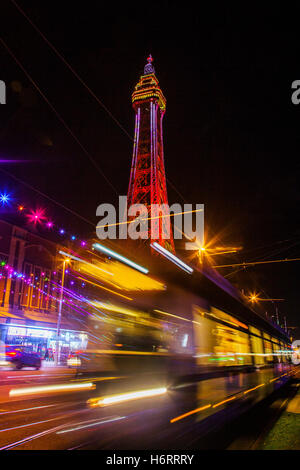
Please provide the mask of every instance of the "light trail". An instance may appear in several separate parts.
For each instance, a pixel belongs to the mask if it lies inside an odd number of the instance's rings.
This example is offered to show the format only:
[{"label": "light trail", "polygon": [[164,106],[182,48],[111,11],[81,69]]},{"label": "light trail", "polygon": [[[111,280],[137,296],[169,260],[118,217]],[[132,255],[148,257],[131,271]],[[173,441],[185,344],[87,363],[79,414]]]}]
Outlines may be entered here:
[{"label": "light trail", "polygon": [[39,409],[52,407],[57,405],[52,404],[50,405],[39,406],[35,407],[22,409],[16,410],[12,410],[0,412],[0,415],[7,414],[17,413],[21,412],[32,411]]},{"label": "light trail", "polygon": [[155,312],[165,315],[172,317],[177,318],[184,321],[189,322],[191,322],[191,320],[186,319],[180,316],[166,312],[158,309],[154,309],[154,313]]},{"label": "light trail", "polygon": [[268,381],[271,383],[273,382],[276,381],[282,377],[280,376],[278,377],[277,377]]},{"label": "light trail", "polygon": [[23,388],[11,389],[9,392],[9,396],[21,396],[42,393],[54,392],[58,391],[62,392],[67,391],[74,391],[92,389],[94,388],[94,384],[90,382],[86,382],[88,383],[72,384],[53,385],[45,386],[29,387]]},{"label": "light trail", "polygon": [[236,396],[229,398],[217,403],[213,405],[213,408],[215,408],[222,405],[223,404],[224,404],[237,398]]},{"label": "light trail", "polygon": [[255,390],[265,385],[265,383],[261,384],[253,388],[247,390],[243,392],[245,394],[243,395],[250,393],[250,392]]},{"label": "light trail", "polygon": [[101,407],[115,404],[127,401],[156,396],[162,395],[167,392],[167,388],[163,387],[161,388],[146,390],[144,390],[126,393],[104,397],[97,398],[88,400],[87,403],[92,407],[100,406]]},{"label": "light trail", "polygon": [[121,222],[110,224],[106,224],[101,226],[97,224],[97,228],[101,228],[115,226],[124,225],[142,221],[160,219],[169,217],[173,217],[179,215],[189,214],[190,213],[203,212],[203,209],[199,209],[197,210],[185,211],[181,212],[168,214],[164,215],[150,217],[144,218],[136,217],[135,219],[128,221]]},{"label": "light trail", "polygon": [[144,274],[148,274],[149,273],[148,269],[141,266],[127,258],[112,250],[98,243],[94,243],[96,244],[93,244],[93,248],[110,256],[126,264],[135,269],[136,269]]},{"label": "light trail", "polygon": [[103,420],[88,424],[84,425],[78,426],[74,428],[69,429],[56,432],[56,434],[61,434],[75,431],[83,429],[90,427],[97,426],[108,423],[120,420],[126,418],[126,416],[121,416],[123,417],[117,417],[110,419]]},{"label": "light trail", "polygon": [[193,410],[184,414],[177,416],[177,417],[170,420],[170,423],[173,423],[186,417],[204,410],[209,408],[213,405],[209,404],[204,406],[203,406],[199,408]]},{"label": "light trail", "polygon": [[[0,448],[0,452],[2,450],[7,450],[21,445],[31,441],[47,435],[64,428],[70,425],[68,424],[62,424],[38,433],[32,435],[24,438],[18,441],[13,442],[6,445]],[[67,417],[67,415],[64,415],[53,419],[63,419]],[[74,414],[83,413],[80,411],[78,412],[71,413]]]},{"label": "light trail", "polygon": [[[37,374],[28,375],[26,374],[25,376],[25,374],[21,376],[8,376],[7,379],[10,378],[17,378],[21,380],[24,380],[29,377],[30,379],[31,377],[38,378],[46,378],[67,377],[74,374],[71,372],[64,374],[39,374],[37,370]],[[3,380],[5,380],[4,378]]]},{"label": "light trail", "polygon": [[78,279],[83,280],[83,281],[91,284],[95,286],[110,292],[114,294],[115,295],[119,296],[128,300],[132,301],[133,299],[122,294],[116,292],[99,284],[78,276]]},{"label": "light trail", "polygon": [[114,274],[103,269],[97,266],[92,263],[86,261],[81,258],[79,258],[69,253],[63,252],[65,251],[60,250],[59,253],[70,258],[74,260],[82,263],[92,267],[95,269],[97,269],[109,275],[114,276]]},{"label": "light trail", "polygon": [[57,418],[54,418],[42,421],[26,424],[4,429],[0,429],[0,433],[3,432],[5,432],[15,430],[26,427],[37,425],[52,421],[59,419],[61,418],[59,417],[55,417]]},{"label": "light trail", "polygon": [[167,250],[156,242],[154,242],[149,245],[154,249],[160,254],[188,273],[191,274],[193,273],[193,269],[172,253],[171,252]]}]

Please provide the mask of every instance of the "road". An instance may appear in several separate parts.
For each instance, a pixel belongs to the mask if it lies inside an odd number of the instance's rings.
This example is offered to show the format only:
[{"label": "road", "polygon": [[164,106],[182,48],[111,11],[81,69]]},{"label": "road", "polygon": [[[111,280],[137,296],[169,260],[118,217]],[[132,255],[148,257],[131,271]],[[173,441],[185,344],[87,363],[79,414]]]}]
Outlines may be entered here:
[{"label": "road", "polygon": [[[86,402],[90,399],[139,390],[147,390],[165,386],[161,378],[141,374],[136,377],[97,377],[77,378],[71,369],[4,371],[0,371],[0,449],[37,450],[86,449],[188,449],[199,448],[199,440],[205,447],[205,436],[221,427],[243,411],[249,409],[288,380],[296,369],[287,366],[283,366],[275,372],[271,369],[264,369],[254,372],[224,378],[220,377],[194,383],[181,383],[161,395],[138,399],[101,407],[92,407]],[[73,391],[48,391],[44,388],[51,385],[75,386]],[[76,385],[93,383],[93,389],[77,390]],[[24,387],[32,390],[25,395]],[[10,397],[16,391],[22,395]]]}]

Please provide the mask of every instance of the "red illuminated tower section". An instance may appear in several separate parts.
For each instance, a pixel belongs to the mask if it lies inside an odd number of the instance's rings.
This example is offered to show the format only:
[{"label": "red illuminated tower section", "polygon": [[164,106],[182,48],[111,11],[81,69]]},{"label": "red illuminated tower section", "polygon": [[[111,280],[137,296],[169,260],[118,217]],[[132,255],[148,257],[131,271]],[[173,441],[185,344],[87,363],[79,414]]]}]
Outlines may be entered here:
[{"label": "red illuminated tower section", "polygon": [[[160,88],[152,62],[151,54],[147,60],[148,62],[144,68],[144,73],[135,87],[132,97],[133,107],[136,113],[135,120],[135,131],[133,155],[128,194],[128,206],[135,204],[144,204],[148,210],[148,217],[153,217],[152,228],[154,223],[157,229],[151,232],[151,222],[149,219],[149,226],[148,237],[152,242],[156,241],[162,246],[168,250],[174,252],[174,244],[172,230],[169,213],[164,162],[163,145],[163,133],[162,122],[166,107],[166,100]],[[159,213],[153,212],[153,205],[159,205],[163,210]]]}]

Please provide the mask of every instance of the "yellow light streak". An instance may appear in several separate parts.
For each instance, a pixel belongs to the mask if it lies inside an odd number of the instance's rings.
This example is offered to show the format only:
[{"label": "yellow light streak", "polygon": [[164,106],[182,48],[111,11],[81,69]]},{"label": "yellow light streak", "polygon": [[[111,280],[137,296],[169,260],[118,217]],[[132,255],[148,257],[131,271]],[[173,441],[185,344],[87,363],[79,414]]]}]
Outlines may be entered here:
[{"label": "yellow light streak", "polygon": [[[119,377],[94,377],[91,379],[89,379],[93,381],[94,382],[105,381],[110,380],[114,380],[128,378],[125,376],[121,376]],[[82,378],[78,379],[71,379],[71,383],[72,382],[82,381]]]},{"label": "yellow light streak", "polygon": [[178,421],[193,414],[194,414],[209,408],[213,405],[209,404],[207,405],[206,405],[188,412],[178,416],[170,420],[170,423],[173,423]]},{"label": "yellow light streak", "polygon": [[96,301],[90,303],[98,308],[100,308],[106,310],[111,311],[115,313],[118,313],[130,316],[138,317],[143,312],[133,311],[116,305],[110,304],[106,304],[101,302]]},{"label": "yellow light streak", "polygon": [[213,404],[213,408],[215,408],[222,405],[223,404],[233,400],[237,398],[236,396],[229,398],[222,401],[214,405]]},{"label": "yellow light streak", "polygon": [[222,254],[235,253],[238,251],[236,250],[232,250],[228,251],[223,251],[211,253],[210,251],[209,256],[221,255]]},{"label": "yellow light streak", "polygon": [[91,389],[95,388],[94,384],[90,382],[85,383],[75,384],[67,384],[53,385],[45,386],[29,387],[23,388],[11,389],[8,395],[12,397],[15,396],[20,396],[36,394],[43,393],[55,392],[72,391],[77,391],[82,390]]},{"label": "yellow light streak", "polygon": [[167,392],[167,387],[162,387],[156,389],[144,390],[126,393],[113,395],[110,396],[91,399],[87,401],[88,405],[92,407],[98,407],[96,406],[102,407],[106,406],[120,403],[125,401],[129,401],[138,399],[152,397],[162,395]]},{"label": "yellow light streak", "polygon": [[189,322],[191,321],[180,316],[175,315],[161,310],[155,309],[154,308],[154,312],[161,313],[161,314],[169,316],[180,319],[181,320],[188,322]]},{"label": "yellow light streak", "polygon": [[[69,257],[75,261],[77,261],[95,269],[99,270],[106,274],[113,276],[114,274],[95,265],[82,259],[77,257],[73,255],[60,250],[59,253]],[[65,262],[69,262],[71,260],[69,259],[67,260],[65,260]]]},{"label": "yellow light streak", "polygon": [[278,301],[282,301],[286,300],[281,298],[275,299],[265,299],[257,297],[252,296],[251,298],[250,296],[250,300],[252,301],[256,300],[254,301],[260,301],[258,302],[265,301],[272,301],[270,302]]},{"label": "yellow light streak", "polygon": [[250,392],[255,390],[265,385],[265,383],[264,383],[262,384],[261,384],[253,388],[247,390],[242,393],[246,394],[250,393]]},{"label": "yellow light streak", "polygon": [[270,383],[275,381],[279,379],[280,379],[281,376],[277,377],[273,379],[272,379],[269,381]]},{"label": "yellow light streak", "polygon": [[115,295],[119,296],[128,300],[132,301],[133,299],[122,294],[116,292],[99,284],[86,279],[87,278],[78,277],[78,279],[82,280],[95,286],[110,292],[114,294]]},{"label": "yellow light streak", "polygon": [[[129,267],[118,261],[111,261],[108,263],[97,263],[97,265],[91,265],[89,266],[81,265],[79,270],[81,275],[87,275],[93,277],[96,282],[100,280],[122,291],[127,291],[164,290],[165,288],[164,284],[148,276]],[[105,267],[109,266],[109,271],[113,274],[113,278],[104,274],[97,272],[95,268],[99,265]]]},{"label": "yellow light streak", "polygon": [[161,352],[157,352],[137,351],[117,350],[107,350],[103,349],[105,350],[85,350],[85,354],[89,353],[102,354],[108,354],[129,355],[135,355],[154,356],[168,356],[172,355],[169,353]]},{"label": "yellow light streak", "polygon": [[113,226],[117,226],[121,225],[130,224],[136,221],[140,221],[151,220],[159,219],[163,218],[170,217],[192,213],[201,212],[203,211],[203,209],[199,209],[197,210],[185,211],[177,213],[173,213],[164,215],[157,216],[144,218],[140,218],[138,217],[132,220],[121,222],[111,224],[107,224],[100,226],[98,224],[97,228],[101,228]]},{"label": "yellow light streak", "polygon": [[266,261],[248,262],[240,263],[223,265],[219,265],[211,266],[214,268],[233,267],[243,266],[247,266],[261,264],[265,264],[276,263],[294,261],[300,261],[300,258],[295,258],[293,259],[286,259],[276,260]]}]

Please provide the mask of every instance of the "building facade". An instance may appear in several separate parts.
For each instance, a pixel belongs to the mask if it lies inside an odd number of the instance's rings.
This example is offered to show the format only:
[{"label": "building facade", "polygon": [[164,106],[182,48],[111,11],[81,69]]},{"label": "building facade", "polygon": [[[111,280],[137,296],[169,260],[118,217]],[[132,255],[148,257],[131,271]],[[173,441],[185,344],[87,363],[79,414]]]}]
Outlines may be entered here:
[{"label": "building facade", "polygon": [[[59,251],[65,248],[38,235],[4,221],[0,219],[0,339],[7,344],[17,344],[30,346],[33,350],[39,352],[42,357],[47,353],[54,358],[57,338],[57,325],[61,290],[62,268],[62,256],[59,255]],[[72,304],[72,295],[64,295],[62,305],[61,328],[59,339],[63,358],[73,351],[84,348],[87,342],[87,336],[84,316],[78,317],[76,309]],[[66,289],[69,283],[75,283],[67,278]]]}]

